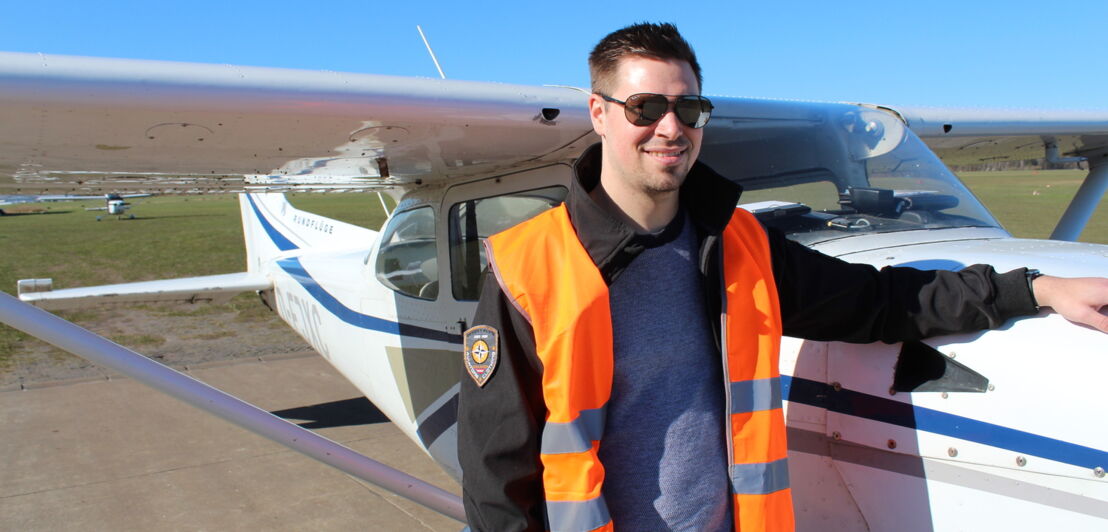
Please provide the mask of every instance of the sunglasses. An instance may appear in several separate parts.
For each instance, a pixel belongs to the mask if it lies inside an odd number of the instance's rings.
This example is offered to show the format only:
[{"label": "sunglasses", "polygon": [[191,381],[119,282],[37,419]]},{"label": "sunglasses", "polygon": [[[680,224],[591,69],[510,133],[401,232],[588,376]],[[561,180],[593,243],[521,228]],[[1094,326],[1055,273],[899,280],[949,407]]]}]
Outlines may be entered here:
[{"label": "sunglasses", "polygon": [[629,122],[637,126],[648,126],[656,122],[672,109],[679,121],[686,126],[693,128],[703,128],[708,122],[714,107],[708,99],[697,95],[678,95],[672,101],[665,95],[649,93],[640,93],[629,96],[624,102],[601,93],[596,93],[606,101],[619,104],[624,107],[626,117]]}]

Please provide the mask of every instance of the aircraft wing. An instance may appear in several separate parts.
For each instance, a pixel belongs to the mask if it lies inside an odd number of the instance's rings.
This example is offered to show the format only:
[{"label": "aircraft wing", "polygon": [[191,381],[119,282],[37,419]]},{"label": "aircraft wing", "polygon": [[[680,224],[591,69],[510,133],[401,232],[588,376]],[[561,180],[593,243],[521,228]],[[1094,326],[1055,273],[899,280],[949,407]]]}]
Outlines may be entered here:
[{"label": "aircraft wing", "polygon": [[[91,196],[65,195],[27,195],[21,194],[19,195],[0,195],[0,206],[17,204],[47,202],[74,201],[95,199],[100,200],[105,199],[103,195]],[[149,196],[149,194],[145,194],[141,196]]]},{"label": "aircraft wing", "polygon": [[0,206],[39,202],[45,200],[37,199],[42,196],[30,195],[2,195],[0,198]]},{"label": "aircraft wing", "polygon": [[[202,192],[239,191],[248,185],[276,188],[356,188],[410,185],[530,167],[572,158],[593,140],[583,91],[579,89],[284,69],[0,52],[0,149],[0,194],[54,191],[111,192]],[[1042,157],[1049,146],[1058,157],[1087,156],[1108,147],[1108,112],[965,109],[907,107],[880,107],[899,115],[948,165]]]},{"label": "aircraft wing", "polygon": [[252,272],[237,273],[174,279],[55,290],[50,289],[50,279],[34,279],[19,281],[19,298],[41,308],[52,310],[79,308],[97,305],[121,303],[164,302],[170,301],[183,302],[213,301],[224,302],[240,292],[266,290],[272,288],[272,282],[263,274]]},{"label": "aircraft wing", "polygon": [[588,143],[582,139],[591,133],[584,92],[577,89],[297,70],[0,52],[0,193],[28,193],[49,191],[114,192],[196,192],[241,191],[246,181],[261,186],[309,186],[372,187],[420,184],[438,180],[537,166],[577,155]]},{"label": "aircraft wing", "polygon": [[948,165],[980,164],[992,161],[1015,160],[1048,157],[1100,157],[1108,147],[1108,111],[1061,111],[1014,109],[939,108],[934,107],[884,107],[899,115],[918,136]]}]

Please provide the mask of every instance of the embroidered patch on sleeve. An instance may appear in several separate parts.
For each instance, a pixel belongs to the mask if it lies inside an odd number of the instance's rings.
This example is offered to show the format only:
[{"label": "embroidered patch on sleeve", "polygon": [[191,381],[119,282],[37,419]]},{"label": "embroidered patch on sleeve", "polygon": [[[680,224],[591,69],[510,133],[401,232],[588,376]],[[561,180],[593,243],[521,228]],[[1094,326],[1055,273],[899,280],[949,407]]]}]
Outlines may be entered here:
[{"label": "embroidered patch on sleeve", "polygon": [[466,330],[463,336],[464,350],[464,361],[467,371],[479,387],[483,387],[495,369],[498,361],[499,350],[498,341],[498,332],[494,327],[479,325]]}]

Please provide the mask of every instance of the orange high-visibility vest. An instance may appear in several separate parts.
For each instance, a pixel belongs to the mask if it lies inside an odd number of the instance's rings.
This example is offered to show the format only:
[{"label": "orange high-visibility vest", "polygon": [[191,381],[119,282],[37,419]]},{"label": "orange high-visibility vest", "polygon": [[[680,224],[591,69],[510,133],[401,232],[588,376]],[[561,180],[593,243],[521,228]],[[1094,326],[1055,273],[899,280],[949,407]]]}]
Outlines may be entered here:
[{"label": "orange high-visibility vest", "polygon": [[[551,530],[612,530],[612,524],[601,492],[605,471],[598,457],[613,378],[613,342],[608,287],[575,233],[564,204],[487,239],[489,264],[504,292],[533,328],[537,353],[543,365],[542,385],[547,414],[540,450],[548,524]],[[729,382],[725,392],[728,408],[729,462],[736,531],[793,530],[793,519],[779,365],[781,321],[768,241],[760,224],[746,211],[736,210],[722,236],[724,308],[722,335],[724,372]]]}]

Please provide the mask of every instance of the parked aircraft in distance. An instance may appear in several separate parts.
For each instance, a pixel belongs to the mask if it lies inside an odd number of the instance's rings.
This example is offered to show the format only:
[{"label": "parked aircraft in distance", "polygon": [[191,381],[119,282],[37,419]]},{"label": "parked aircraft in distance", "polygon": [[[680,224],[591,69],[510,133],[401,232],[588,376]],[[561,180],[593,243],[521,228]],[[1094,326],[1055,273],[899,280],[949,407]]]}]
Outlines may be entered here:
[{"label": "parked aircraft in distance", "polygon": [[[457,394],[462,362],[460,336],[471,322],[485,259],[481,239],[561,202],[577,156],[596,139],[586,113],[587,90],[248,67],[0,53],[0,184],[49,187],[94,177],[108,183],[119,173],[146,175],[152,184],[202,188],[255,187],[239,198],[248,260],[244,273],[52,291],[30,282],[19,298],[45,308],[70,308],[103,301],[206,300],[253,290],[447,472],[460,479],[455,447]],[[1103,375],[1108,374],[1108,336],[1067,322],[1054,314],[1015,320],[998,330],[902,344],[855,345],[785,339],[780,359],[790,447],[790,471],[800,530],[1103,529],[1108,523],[1108,425],[1101,423]],[[1027,266],[1058,276],[1102,276],[1108,269],[1108,246],[1074,243],[1108,185],[1108,114],[937,109],[714,97],[715,111],[705,131],[701,159],[745,188],[739,205],[804,245],[853,262],[955,269],[974,263],[992,263],[1000,271]],[[1049,241],[1013,239],[944,164],[1044,156],[1086,158],[1090,174]],[[383,190],[399,202],[379,232],[295,209],[277,191],[329,187]],[[25,309],[4,299],[0,321],[16,325]],[[63,343],[59,326],[35,333],[47,341]]]},{"label": "parked aircraft in distance", "polygon": [[[125,194],[111,193],[104,196],[106,203],[105,207],[87,208],[85,210],[94,211],[106,211],[110,215],[115,215],[117,219],[121,219],[126,211],[130,208],[131,204],[125,201],[125,199],[151,196],[151,194]],[[127,218],[133,220],[136,216],[132,213]],[[101,221],[103,217],[98,215],[96,220]]]}]

